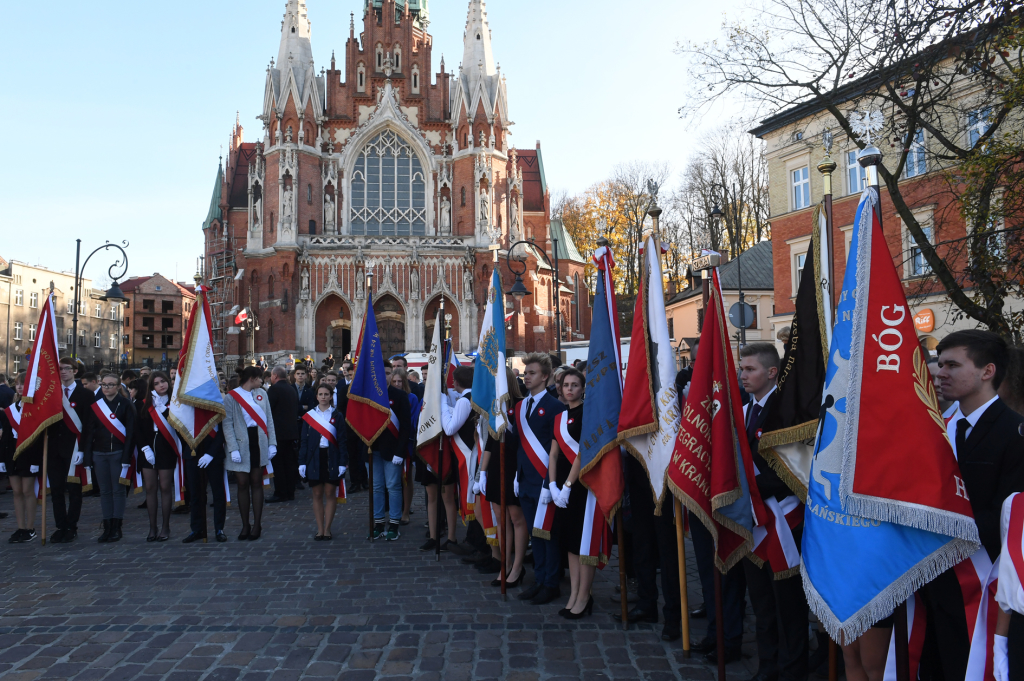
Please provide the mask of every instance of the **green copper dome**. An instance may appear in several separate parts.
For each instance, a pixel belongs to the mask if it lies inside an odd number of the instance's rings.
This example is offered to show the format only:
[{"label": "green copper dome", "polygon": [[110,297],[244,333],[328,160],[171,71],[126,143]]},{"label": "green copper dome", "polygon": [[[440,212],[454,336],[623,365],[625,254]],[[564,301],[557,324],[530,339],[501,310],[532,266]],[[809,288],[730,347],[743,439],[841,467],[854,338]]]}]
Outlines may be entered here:
[{"label": "green copper dome", "polygon": [[[400,15],[404,10],[406,4],[408,3],[410,12],[413,16],[417,24],[424,28],[429,22],[428,0],[394,0],[396,8],[396,14]],[[383,0],[365,0],[364,5],[364,10],[368,9],[372,6],[376,10],[382,9]]]}]

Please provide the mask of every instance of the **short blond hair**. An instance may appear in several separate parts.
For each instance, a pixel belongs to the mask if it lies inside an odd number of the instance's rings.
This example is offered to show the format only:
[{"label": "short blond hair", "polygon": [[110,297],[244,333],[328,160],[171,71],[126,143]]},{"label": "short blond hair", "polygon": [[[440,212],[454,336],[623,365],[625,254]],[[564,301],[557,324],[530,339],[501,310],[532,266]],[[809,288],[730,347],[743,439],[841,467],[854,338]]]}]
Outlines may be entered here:
[{"label": "short blond hair", "polygon": [[538,364],[543,375],[550,377],[552,373],[552,364],[550,356],[544,353],[531,353],[526,356],[523,361],[525,366],[532,364]]}]

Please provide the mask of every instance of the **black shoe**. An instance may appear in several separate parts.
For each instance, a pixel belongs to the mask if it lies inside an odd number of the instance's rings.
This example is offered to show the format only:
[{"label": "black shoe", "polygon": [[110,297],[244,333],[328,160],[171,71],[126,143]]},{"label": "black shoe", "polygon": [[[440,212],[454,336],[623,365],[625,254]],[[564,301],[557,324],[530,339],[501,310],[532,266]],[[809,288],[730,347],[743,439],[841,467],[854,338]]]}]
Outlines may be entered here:
[{"label": "black shoe", "polygon": [[419,547],[419,550],[425,552],[430,551],[434,551],[436,548],[436,542],[433,538],[429,538],[424,544]]},{"label": "black shoe", "polygon": [[476,569],[482,574],[496,574],[500,573],[502,564],[500,560],[491,558],[487,561],[484,561],[476,565]]},{"label": "black shoe", "polygon": [[516,597],[520,600],[531,600],[544,588],[540,583],[536,583],[531,587],[523,591]]},{"label": "black shoe", "polygon": [[566,614],[562,615],[565,619],[574,620],[583,618],[585,616],[589,616],[592,612],[594,604],[594,600],[591,595],[583,611],[579,613],[574,613],[569,609]]},{"label": "black shoe", "polygon": [[690,610],[689,615],[691,619],[699,619],[706,618],[707,612],[706,606],[707,605],[703,604],[698,607],[694,609]]},{"label": "black shoe", "polygon": [[[522,582],[525,576],[525,570],[522,570],[519,577],[513,581],[506,580],[506,589],[515,588],[519,586]],[[500,576],[498,579],[492,580],[491,585],[493,587],[501,587],[501,582]]]},{"label": "black shoe", "polygon": [[118,519],[111,519],[111,532],[108,541],[111,542],[119,541],[123,537],[122,526],[123,519]]},{"label": "black shoe", "polygon": [[[658,615],[657,610],[645,610],[639,606],[635,606],[628,611],[627,615],[629,623],[644,622],[656,624],[658,621]],[[614,614],[614,619],[619,622],[622,622],[621,612]]]},{"label": "black shoe", "polygon": [[50,543],[64,543],[66,534],[65,530],[57,529],[49,539]]},{"label": "black shoe", "polygon": [[533,605],[543,605],[553,601],[561,596],[560,589],[557,587],[554,588],[542,587],[530,602]]},{"label": "black shoe", "polygon": [[143,509],[147,508],[148,498],[141,503],[136,507],[139,509]]},{"label": "black shoe", "polygon": [[[725,660],[726,664],[732,663],[740,660],[742,656],[740,646],[727,646],[725,652]],[[708,663],[716,665],[718,664],[718,650],[713,650],[705,655],[705,659]]]},{"label": "black shoe", "polygon": [[459,544],[456,542],[450,542],[449,545],[448,550],[460,556],[469,556],[476,553],[475,549],[467,544]]},{"label": "black shoe", "polygon": [[285,502],[290,500],[285,497],[282,497],[275,494],[266,499],[266,503],[271,504]]},{"label": "black shoe", "polygon": [[8,542],[12,544],[19,543],[23,543],[26,530],[18,529],[13,532],[9,538]]},{"label": "black shoe", "polygon": [[457,542],[446,538],[442,540],[440,547],[440,552],[446,552],[450,551],[451,547],[457,546]]},{"label": "black shoe", "polygon": [[70,543],[74,541],[77,537],[77,529],[73,528],[65,531],[65,535],[61,543]]},{"label": "black shoe", "polygon": [[716,646],[715,639],[705,638],[695,644],[691,642],[691,652],[703,655],[715,650]]},{"label": "black shoe", "polygon": [[661,637],[663,641],[672,642],[680,639],[682,635],[681,624],[666,624],[663,629]]},{"label": "black shoe", "polygon": [[243,529],[238,536],[237,539],[241,541],[247,541],[249,538],[251,532],[251,528],[243,528]]},{"label": "black shoe", "polygon": [[207,539],[206,534],[204,533],[190,532],[182,541],[182,543],[191,543]]},{"label": "black shoe", "polygon": [[253,529],[250,533],[248,539],[250,541],[255,541],[261,538],[262,530],[261,526]]},{"label": "black shoe", "polygon": [[222,530],[216,532],[216,541],[222,543],[227,541],[227,537],[224,531]]},{"label": "black shoe", "polygon": [[188,505],[181,504],[172,511],[172,514],[181,515],[189,514],[191,511]]},{"label": "black shoe", "polygon": [[98,539],[98,543],[105,543],[109,542],[112,530],[112,525],[113,521],[105,518],[102,522],[103,528],[103,532]]}]

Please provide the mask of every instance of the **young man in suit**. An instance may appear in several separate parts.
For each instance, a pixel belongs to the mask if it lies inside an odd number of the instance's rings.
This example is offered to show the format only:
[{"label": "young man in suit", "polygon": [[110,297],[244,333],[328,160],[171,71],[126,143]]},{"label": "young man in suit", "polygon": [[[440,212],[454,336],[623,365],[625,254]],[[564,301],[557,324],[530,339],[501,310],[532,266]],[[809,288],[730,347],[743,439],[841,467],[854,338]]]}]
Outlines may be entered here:
[{"label": "young man in suit", "polygon": [[267,391],[273,419],[275,424],[278,444],[278,455],[275,464],[274,495],[267,499],[265,503],[278,503],[294,500],[295,484],[298,468],[297,452],[300,433],[300,421],[301,415],[298,392],[289,384],[287,370],[282,366],[275,366],[271,373],[271,384]]},{"label": "young man in suit", "polygon": [[[941,392],[944,399],[959,402],[958,407],[947,425],[947,432],[957,458],[964,494],[970,501],[983,549],[993,562],[1001,551],[1000,518],[1002,502],[1012,493],[1024,491],[1024,417],[1010,410],[998,397],[997,391],[1006,373],[1009,361],[1007,342],[995,333],[979,330],[964,330],[950,333],[938,345]],[[954,571],[950,569],[921,589],[928,614],[928,624],[921,669],[921,679],[964,679],[971,647],[962,591]]]},{"label": "young man in suit", "polygon": [[[528,528],[532,529],[539,504],[553,502],[547,483],[547,461],[554,433],[555,416],[567,408],[546,390],[552,371],[551,356],[535,352],[526,357],[523,375],[528,394],[516,407],[516,420],[510,425],[519,437],[519,447],[517,453],[517,471],[514,484],[515,491],[520,500]],[[535,585],[516,596],[521,600],[528,600],[535,605],[546,604],[560,597],[559,583],[561,554],[556,526],[552,528],[550,540],[534,536],[532,541],[534,565]],[[531,433],[524,432],[519,422],[524,423]],[[537,450],[530,444],[531,440],[540,446]]]},{"label": "young man in suit", "polygon": [[[808,642],[807,631],[808,607],[799,573],[777,580],[767,562],[760,568],[747,557],[742,562],[745,578],[756,620],[756,635],[759,665],[754,681],[772,681],[779,678],[792,679],[806,679],[808,675]],[[751,399],[744,407],[745,430],[757,473],[756,484],[763,500],[772,499],[780,502],[794,494],[758,452],[762,425],[776,396],[777,379],[781,362],[774,343],[761,342],[749,344],[740,349],[741,383]],[[794,542],[799,549],[802,525],[792,530]]]},{"label": "young man in suit", "polygon": [[[400,536],[399,530],[403,506],[402,476],[406,457],[410,454],[408,445],[411,433],[411,413],[409,400],[405,392],[390,385],[389,380],[388,389],[388,397],[391,409],[398,421],[398,435],[393,434],[389,428],[385,428],[372,444],[373,488],[372,492],[375,524],[373,535],[374,539],[382,538],[388,541],[397,540]],[[388,497],[389,519],[385,520],[385,493]],[[386,375],[390,376],[390,362],[384,361]]]},{"label": "young man in suit", "polygon": [[[62,420],[49,426],[52,443],[47,472],[50,483],[54,517],[57,530],[49,540],[53,543],[69,543],[77,537],[77,528],[82,506],[82,482],[75,483],[68,481],[71,464],[78,465],[82,463],[84,456],[79,445],[79,436]],[[93,393],[75,381],[75,362],[69,358],[60,358],[59,363],[61,389],[83,428],[91,412],[91,405],[95,400]]]}]

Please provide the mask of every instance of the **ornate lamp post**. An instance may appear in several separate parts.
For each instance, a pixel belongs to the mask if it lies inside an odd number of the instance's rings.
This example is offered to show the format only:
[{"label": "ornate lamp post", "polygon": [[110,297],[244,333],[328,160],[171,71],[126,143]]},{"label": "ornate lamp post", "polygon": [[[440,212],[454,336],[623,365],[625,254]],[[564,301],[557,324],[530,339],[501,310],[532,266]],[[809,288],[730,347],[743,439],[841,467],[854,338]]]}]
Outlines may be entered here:
[{"label": "ornate lamp post", "polygon": [[[561,328],[560,295],[559,289],[560,285],[557,250],[558,240],[553,238],[554,259],[553,263],[542,249],[537,248],[534,239],[517,241],[509,247],[506,258],[509,268],[516,276],[513,286],[507,293],[521,303],[523,298],[531,293],[525,286],[522,276],[527,270],[525,259],[512,259],[512,253],[516,246],[521,244],[534,246],[535,252],[539,254],[553,271],[554,275],[554,297],[556,321],[556,350],[559,356],[561,355]],[[514,262],[519,263],[521,270],[511,264]]]},{"label": "ornate lamp post", "polygon": [[[124,277],[127,272],[127,255],[124,248],[129,246],[128,241],[122,241],[122,245],[107,242],[103,245],[97,248],[86,257],[85,262],[80,264],[81,239],[76,239],[76,259],[74,285],[74,307],[72,323],[73,331],[73,340],[71,353],[72,359],[77,359],[78,329],[78,318],[81,302],[81,285],[83,272],[91,257],[101,250],[116,249],[122,254],[124,260],[118,259],[108,268],[108,275],[113,281],[111,286],[101,300],[117,303],[125,302],[126,298],[118,285],[117,280]],[[123,267],[121,273],[115,276],[114,272],[117,267]]]}]

